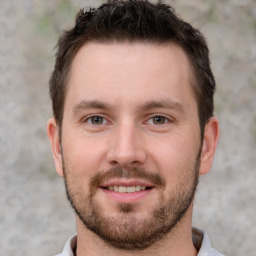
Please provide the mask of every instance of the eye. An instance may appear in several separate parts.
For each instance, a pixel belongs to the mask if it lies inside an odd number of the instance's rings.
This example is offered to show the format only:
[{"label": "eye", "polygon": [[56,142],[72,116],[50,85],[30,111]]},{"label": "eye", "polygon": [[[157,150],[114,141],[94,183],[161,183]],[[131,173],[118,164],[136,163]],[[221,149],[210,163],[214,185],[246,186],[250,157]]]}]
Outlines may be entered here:
[{"label": "eye", "polygon": [[155,116],[150,119],[150,122],[156,125],[161,125],[167,123],[169,121],[166,117],[162,116],[158,115],[160,116]]},{"label": "eye", "polygon": [[90,118],[86,119],[86,123],[87,122],[93,125],[100,125],[108,123],[106,122],[108,121],[104,118],[100,116],[91,116],[93,117],[88,117]]}]

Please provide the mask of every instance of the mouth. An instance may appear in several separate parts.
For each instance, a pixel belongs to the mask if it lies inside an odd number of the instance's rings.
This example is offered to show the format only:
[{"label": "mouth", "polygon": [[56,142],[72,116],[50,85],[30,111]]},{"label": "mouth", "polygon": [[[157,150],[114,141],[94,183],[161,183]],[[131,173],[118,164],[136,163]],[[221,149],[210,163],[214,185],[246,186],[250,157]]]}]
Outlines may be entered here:
[{"label": "mouth", "polygon": [[127,186],[117,185],[112,185],[114,186],[102,187],[102,188],[107,190],[121,193],[132,193],[148,190],[153,188],[151,187],[150,187],[142,185]]},{"label": "mouth", "polygon": [[148,196],[153,193],[155,187],[154,185],[150,183],[145,181],[131,180],[123,180],[117,179],[119,180],[113,180],[103,184],[99,187],[102,192],[106,195],[109,200],[121,203],[132,203],[137,202]]}]

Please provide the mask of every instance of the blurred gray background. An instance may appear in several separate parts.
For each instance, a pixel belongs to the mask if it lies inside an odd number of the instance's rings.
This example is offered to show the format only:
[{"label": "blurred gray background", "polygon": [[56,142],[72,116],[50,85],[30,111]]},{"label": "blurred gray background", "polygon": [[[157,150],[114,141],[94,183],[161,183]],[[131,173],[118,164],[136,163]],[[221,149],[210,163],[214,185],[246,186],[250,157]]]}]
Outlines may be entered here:
[{"label": "blurred gray background", "polygon": [[[64,29],[72,26],[75,13],[79,8],[98,5],[103,1],[61,0],[0,0],[0,256],[41,256],[52,255],[61,251],[66,240],[75,230],[75,222],[74,215],[66,199],[62,180],[55,172],[46,131],[46,123],[51,114],[50,102],[48,94],[48,79],[54,63],[54,48],[59,33]],[[198,193],[195,202],[194,225],[208,232],[214,246],[227,255],[234,256],[242,255],[255,256],[256,246],[256,187],[255,183],[256,179],[256,0],[177,0],[172,2],[181,16],[203,32],[208,40],[211,53],[212,66],[218,87],[215,99],[216,103],[216,115],[219,119],[221,128],[221,136],[212,170],[209,174],[202,177]]]}]

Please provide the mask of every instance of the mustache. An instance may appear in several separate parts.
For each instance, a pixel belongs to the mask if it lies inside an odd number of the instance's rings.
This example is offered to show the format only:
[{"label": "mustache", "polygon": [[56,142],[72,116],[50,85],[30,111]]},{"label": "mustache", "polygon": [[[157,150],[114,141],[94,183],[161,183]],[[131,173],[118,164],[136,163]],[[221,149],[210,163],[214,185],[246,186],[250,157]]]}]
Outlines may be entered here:
[{"label": "mustache", "polygon": [[124,178],[128,179],[135,178],[139,178],[144,179],[157,186],[164,187],[166,186],[166,182],[164,178],[158,173],[152,173],[147,171],[143,168],[137,167],[130,167],[126,168],[118,167],[114,167],[110,169],[105,171],[99,172],[92,177],[90,183],[90,187],[92,192],[93,191],[99,187],[102,183],[110,179],[119,178]]}]

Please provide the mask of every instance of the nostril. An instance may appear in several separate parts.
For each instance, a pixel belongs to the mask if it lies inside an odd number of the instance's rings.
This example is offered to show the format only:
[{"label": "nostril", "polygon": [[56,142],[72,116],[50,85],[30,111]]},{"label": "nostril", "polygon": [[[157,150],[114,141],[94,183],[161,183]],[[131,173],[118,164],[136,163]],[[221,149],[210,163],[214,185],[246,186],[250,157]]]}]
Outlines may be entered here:
[{"label": "nostril", "polygon": [[143,147],[139,146],[141,145],[139,138],[136,139],[126,134],[126,137],[124,138],[125,135],[122,135],[121,138],[115,138],[110,141],[108,146],[109,146],[107,154],[107,160],[110,164],[114,166],[118,164],[122,166],[135,164],[139,164],[140,165],[145,162],[146,158],[146,153]]}]

